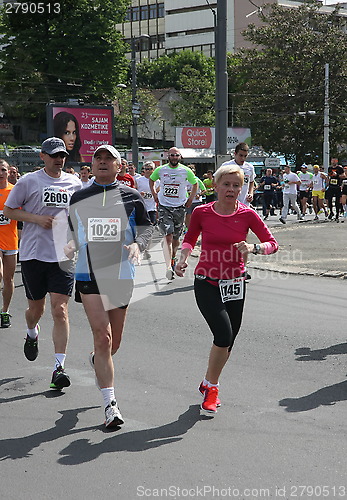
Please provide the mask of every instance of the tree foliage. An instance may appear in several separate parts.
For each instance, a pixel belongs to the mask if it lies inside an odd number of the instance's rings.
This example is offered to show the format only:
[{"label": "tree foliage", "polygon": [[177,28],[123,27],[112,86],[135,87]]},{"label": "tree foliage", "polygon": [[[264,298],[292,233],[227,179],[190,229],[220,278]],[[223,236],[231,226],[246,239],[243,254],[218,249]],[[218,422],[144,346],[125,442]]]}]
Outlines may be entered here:
[{"label": "tree foliage", "polygon": [[[254,143],[261,145],[267,150],[281,152],[289,156],[295,153],[298,163],[305,161],[321,161],[322,154],[324,102],[324,79],[325,63],[329,63],[330,69],[329,91],[330,99],[330,146],[332,153],[336,154],[338,145],[344,143],[347,131],[347,102],[346,98],[347,66],[347,39],[343,29],[343,21],[337,7],[330,14],[322,14],[322,4],[316,0],[308,0],[297,8],[288,9],[277,4],[269,4],[258,14],[264,24],[260,26],[250,25],[244,32],[245,38],[253,43],[255,48],[251,49],[242,49],[230,62],[228,71],[230,80],[238,79],[239,84],[232,94],[235,111],[235,122],[251,128]],[[314,110],[315,114],[307,113]]]},{"label": "tree foliage", "polygon": [[[132,99],[131,84],[125,88],[116,88],[114,97],[116,105],[115,108],[115,124],[116,130],[124,134],[130,134],[130,130],[132,123]],[[160,115],[155,98],[148,89],[138,89],[137,94],[137,100],[140,105],[140,114],[137,121],[138,125],[145,125],[150,121],[159,119]]]},{"label": "tree foliage", "polygon": [[206,57],[201,53],[184,50],[180,52],[161,56],[155,60],[146,60],[142,63],[138,65],[138,78],[139,86],[151,89],[166,88],[175,88],[179,93],[180,99],[173,103],[171,107],[174,115],[173,125],[179,126],[188,125],[214,125],[215,113],[214,107],[215,99],[215,76],[214,59]]},{"label": "tree foliage", "polygon": [[[20,8],[16,14],[15,9],[3,8],[1,12],[0,25],[4,47],[0,54],[2,67],[0,75],[0,100],[9,116],[16,116],[36,117],[45,110],[45,104],[51,100],[63,102],[68,98],[80,98],[86,102],[101,103],[113,98],[115,86],[124,78],[127,70],[127,63],[124,55],[125,45],[120,34],[115,28],[115,24],[122,21],[130,0],[65,0],[56,3],[49,1],[40,1],[40,5],[44,4],[44,13],[26,13]],[[60,8],[52,8],[54,4]]]}]

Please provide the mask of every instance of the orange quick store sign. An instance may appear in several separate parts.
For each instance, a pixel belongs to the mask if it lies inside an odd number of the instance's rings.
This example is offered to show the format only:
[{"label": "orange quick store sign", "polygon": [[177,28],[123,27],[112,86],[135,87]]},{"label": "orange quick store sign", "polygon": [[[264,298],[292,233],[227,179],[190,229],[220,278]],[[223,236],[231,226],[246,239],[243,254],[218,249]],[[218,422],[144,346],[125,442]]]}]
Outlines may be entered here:
[{"label": "orange quick store sign", "polygon": [[[176,127],[176,137],[175,146],[179,148],[206,149],[215,149],[215,127]],[[227,141],[227,148],[233,148],[240,142],[247,142],[250,146],[251,136],[251,132],[249,128],[228,128]]]}]

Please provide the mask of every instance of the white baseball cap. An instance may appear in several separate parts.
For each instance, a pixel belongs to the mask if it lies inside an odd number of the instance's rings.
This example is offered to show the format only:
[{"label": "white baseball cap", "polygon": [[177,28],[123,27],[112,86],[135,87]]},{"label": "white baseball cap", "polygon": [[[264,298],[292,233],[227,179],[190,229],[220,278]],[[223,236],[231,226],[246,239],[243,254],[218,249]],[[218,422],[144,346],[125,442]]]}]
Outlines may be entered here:
[{"label": "white baseball cap", "polygon": [[120,164],[121,160],[121,156],[117,149],[113,146],[109,144],[105,144],[98,146],[98,147],[94,152],[93,157],[95,157],[95,154],[100,151],[102,150],[106,150],[110,152],[113,157],[117,159]]}]

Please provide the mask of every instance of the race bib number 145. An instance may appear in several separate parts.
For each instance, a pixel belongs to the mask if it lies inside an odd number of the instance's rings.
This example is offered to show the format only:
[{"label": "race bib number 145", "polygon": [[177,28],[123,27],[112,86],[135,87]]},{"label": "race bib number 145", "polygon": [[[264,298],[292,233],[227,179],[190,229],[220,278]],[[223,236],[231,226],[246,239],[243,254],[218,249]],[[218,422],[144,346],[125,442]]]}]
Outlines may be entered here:
[{"label": "race bib number 145", "polygon": [[221,297],[223,303],[233,300],[239,300],[243,298],[244,284],[244,278],[237,278],[230,280],[219,280],[219,286]]}]

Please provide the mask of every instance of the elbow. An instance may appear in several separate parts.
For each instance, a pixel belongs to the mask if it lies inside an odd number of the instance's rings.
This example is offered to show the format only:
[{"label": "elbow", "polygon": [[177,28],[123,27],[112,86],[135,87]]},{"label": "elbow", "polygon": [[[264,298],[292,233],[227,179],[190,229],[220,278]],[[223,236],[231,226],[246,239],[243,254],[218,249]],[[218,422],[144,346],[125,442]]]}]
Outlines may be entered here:
[{"label": "elbow", "polygon": [[11,219],[11,215],[12,209],[11,209],[5,205],[3,211],[4,216],[10,219]]}]

